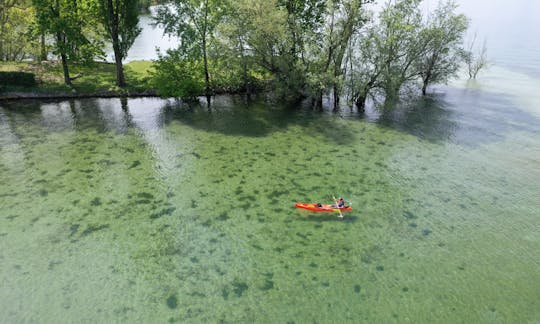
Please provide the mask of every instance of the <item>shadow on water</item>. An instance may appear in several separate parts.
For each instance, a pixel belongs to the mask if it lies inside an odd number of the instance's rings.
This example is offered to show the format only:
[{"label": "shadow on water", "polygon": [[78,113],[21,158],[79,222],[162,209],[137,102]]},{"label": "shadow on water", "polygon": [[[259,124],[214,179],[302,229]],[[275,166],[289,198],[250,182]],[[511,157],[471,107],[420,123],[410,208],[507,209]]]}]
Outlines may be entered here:
[{"label": "shadow on water", "polygon": [[335,215],[331,215],[325,214],[323,215],[305,215],[307,216],[302,215],[301,220],[301,221],[308,222],[332,222],[337,221],[347,223],[354,223],[358,221],[360,217],[353,215],[344,214],[342,219],[338,218],[337,214]]},{"label": "shadow on water", "polygon": [[162,123],[167,124],[177,121],[196,129],[233,136],[258,137],[264,137],[276,131],[283,130],[295,125],[303,127],[307,133],[317,134],[330,141],[353,141],[353,133],[345,127],[332,127],[332,117],[312,111],[301,106],[284,104],[272,103],[262,99],[248,100],[240,96],[219,96],[214,98],[211,108],[201,102],[190,103],[178,102],[170,102],[162,109]]},{"label": "shadow on water", "polygon": [[467,146],[473,146],[500,141],[504,139],[506,133],[517,131],[526,131],[536,133],[540,132],[538,119],[529,113],[520,109],[512,96],[504,95],[483,90],[459,89],[447,87],[444,93],[436,93],[402,102],[392,109],[382,111],[375,121],[379,125],[401,131],[435,143],[449,142]]}]

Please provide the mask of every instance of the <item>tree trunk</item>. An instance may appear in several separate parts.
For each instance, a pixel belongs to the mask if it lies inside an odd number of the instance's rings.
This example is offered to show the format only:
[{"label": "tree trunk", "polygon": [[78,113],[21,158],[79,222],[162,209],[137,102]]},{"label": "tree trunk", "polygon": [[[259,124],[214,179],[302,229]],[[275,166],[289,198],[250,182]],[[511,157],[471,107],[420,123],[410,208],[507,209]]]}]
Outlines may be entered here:
[{"label": "tree trunk", "polygon": [[367,96],[363,95],[356,97],[355,103],[359,112],[364,112],[365,110],[365,105],[367,98]]},{"label": "tree trunk", "polygon": [[126,86],[125,80],[122,61],[123,55],[120,48],[119,31],[119,21],[118,12],[120,9],[115,7],[112,0],[108,0],[107,9],[108,7],[108,13],[110,20],[110,34],[114,52],[116,69],[117,79],[117,86],[122,87]]},{"label": "tree trunk", "polygon": [[335,82],[334,81],[333,88],[333,107],[334,111],[337,111],[339,109],[340,99],[340,90],[338,84]]},{"label": "tree trunk", "polygon": [[62,64],[65,84],[70,86],[72,85],[70,76],[69,75],[69,71],[67,59],[67,55],[66,55],[64,47],[65,47],[65,44],[63,36],[59,31],[57,34],[57,44],[61,44],[57,47],[60,47],[60,53]]},{"label": "tree trunk", "polygon": [[122,57],[121,50],[120,52],[118,41],[118,35],[116,35],[116,38],[113,38],[113,47],[115,58],[116,69],[117,79],[117,84],[119,87],[123,87],[126,85],[123,68]]},{"label": "tree trunk", "polygon": [[45,40],[45,34],[42,30],[40,37],[40,60],[42,61],[46,61],[48,57],[47,52]]},{"label": "tree trunk", "polygon": [[210,92],[209,75],[208,66],[207,55],[206,40],[206,36],[204,36],[203,39],[203,61],[204,65],[205,81],[205,95],[209,96],[211,94]]},{"label": "tree trunk", "polygon": [[427,80],[424,80],[423,82],[422,91],[422,95],[425,96],[426,94],[426,92],[428,84]]}]

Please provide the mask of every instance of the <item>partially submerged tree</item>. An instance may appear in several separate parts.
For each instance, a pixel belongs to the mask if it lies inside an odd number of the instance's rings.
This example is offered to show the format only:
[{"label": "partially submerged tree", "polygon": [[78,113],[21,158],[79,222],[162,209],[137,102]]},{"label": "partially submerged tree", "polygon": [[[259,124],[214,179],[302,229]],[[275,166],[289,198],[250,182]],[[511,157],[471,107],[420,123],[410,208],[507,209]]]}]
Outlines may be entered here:
[{"label": "partially submerged tree", "polygon": [[126,58],[128,51],[139,34],[142,30],[138,27],[139,15],[138,0],[98,0],[100,16],[101,22],[105,28],[108,37],[112,44],[115,58],[117,81],[117,85],[121,87],[125,86],[125,80],[122,61]]},{"label": "partially submerged tree", "polygon": [[463,38],[468,26],[468,19],[462,14],[456,14],[454,10],[458,7],[452,0],[444,3],[441,2],[435,12],[430,18],[426,27],[421,31],[420,36],[425,47],[425,53],[417,58],[415,64],[422,81],[422,94],[425,95],[428,85],[435,83],[446,83],[450,78],[455,76],[464,58],[465,53],[462,47]]},{"label": "partially submerged tree", "polygon": [[489,66],[489,62],[487,58],[487,42],[488,41],[484,40],[483,45],[477,53],[474,52],[474,47],[477,35],[475,34],[467,52],[465,54],[465,61],[467,65],[469,78],[475,79],[480,70],[487,68]]},{"label": "partially submerged tree", "polygon": [[428,85],[435,83],[443,83],[455,75],[464,58],[462,46],[462,40],[468,24],[466,17],[455,13],[456,7],[453,1],[443,2],[425,24],[422,20],[422,15],[419,9],[420,0],[397,0],[387,4],[380,13],[378,20],[354,37],[354,49],[350,57],[352,61],[349,73],[352,97],[359,109],[363,109],[369,96],[379,93],[389,102],[397,99],[402,88],[406,85],[414,85],[420,80],[422,84],[422,93],[425,94]]}]

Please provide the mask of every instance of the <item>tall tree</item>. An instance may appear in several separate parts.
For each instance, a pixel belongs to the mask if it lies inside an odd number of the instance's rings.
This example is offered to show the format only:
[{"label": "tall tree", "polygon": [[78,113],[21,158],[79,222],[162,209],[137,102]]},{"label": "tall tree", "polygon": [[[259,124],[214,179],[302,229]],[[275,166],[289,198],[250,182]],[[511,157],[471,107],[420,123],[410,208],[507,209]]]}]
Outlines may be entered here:
[{"label": "tall tree", "polygon": [[332,86],[334,101],[334,109],[338,109],[341,92],[342,79],[344,67],[344,60],[347,49],[349,47],[351,38],[368,20],[367,11],[364,10],[364,5],[373,2],[372,0],[332,0],[328,8],[328,16],[326,30],[326,44],[324,72],[329,72],[332,76]]},{"label": "tall tree", "polygon": [[2,0],[0,3],[0,61],[16,61],[25,59],[32,51],[32,47],[27,36],[27,32],[32,23],[33,9],[25,0]]},{"label": "tall tree", "polygon": [[107,35],[112,44],[115,58],[117,81],[117,85],[121,87],[126,85],[123,68],[123,61],[126,57],[128,52],[136,38],[140,33],[142,29],[138,27],[139,15],[138,0],[99,0],[100,17],[101,21],[107,32]]},{"label": "tall tree", "polygon": [[37,21],[40,28],[47,33],[53,35],[55,41],[54,48],[54,52],[60,56],[63,70],[65,84],[72,85],[72,80],[69,73],[69,68],[68,61],[72,60],[86,62],[92,61],[95,56],[102,55],[102,45],[97,38],[90,38],[88,32],[95,21],[94,3],[90,0],[32,0],[34,6],[36,10]]},{"label": "tall tree", "polygon": [[467,18],[464,15],[455,13],[457,6],[454,1],[448,1],[444,3],[441,2],[438,7],[430,18],[426,27],[421,31],[420,36],[426,49],[423,55],[419,56],[416,62],[416,68],[422,80],[422,94],[425,95],[428,85],[435,83],[444,83],[451,77],[455,76],[464,58],[464,49],[462,48],[463,38],[468,26]]},{"label": "tall tree", "polygon": [[181,41],[180,50],[186,53],[191,57],[202,58],[205,78],[205,89],[206,95],[210,95],[211,91],[208,56],[209,50],[209,44],[213,39],[216,28],[221,20],[224,9],[224,3],[220,0],[172,0],[169,6],[163,6],[158,9],[157,22],[165,27],[165,33],[179,37]]},{"label": "tall tree", "polygon": [[426,49],[424,42],[419,36],[422,25],[422,16],[419,7],[421,0],[397,0],[393,3],[389,2],[380,15],[379,20],[379,33],[377,45],[378,49],[382,55],[382,73],[381,85],[387,101],[393,101],[397,98],[401,89],[404,84],[417,79],[418,74],[413,63],[415,63],[418,58],[423,55]]}]

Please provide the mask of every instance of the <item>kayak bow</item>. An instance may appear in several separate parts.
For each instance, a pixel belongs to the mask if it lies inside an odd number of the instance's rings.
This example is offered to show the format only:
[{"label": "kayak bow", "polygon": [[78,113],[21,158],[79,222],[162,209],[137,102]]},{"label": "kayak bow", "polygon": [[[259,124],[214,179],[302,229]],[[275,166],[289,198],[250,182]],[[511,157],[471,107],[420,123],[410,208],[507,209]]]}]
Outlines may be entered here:
[{"label": "kayak bow", "polygon": [[296,203],[295,206],[297,208],[303,209],[315,212],[343,212],[352,211],[352,207],[350,206],[345,206],[341,208],[335,208],[336,205],[328,204],[321,204],[320,207],[317,204],[313,203]]}]

